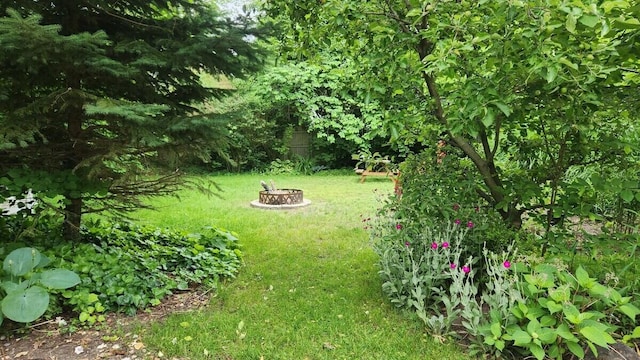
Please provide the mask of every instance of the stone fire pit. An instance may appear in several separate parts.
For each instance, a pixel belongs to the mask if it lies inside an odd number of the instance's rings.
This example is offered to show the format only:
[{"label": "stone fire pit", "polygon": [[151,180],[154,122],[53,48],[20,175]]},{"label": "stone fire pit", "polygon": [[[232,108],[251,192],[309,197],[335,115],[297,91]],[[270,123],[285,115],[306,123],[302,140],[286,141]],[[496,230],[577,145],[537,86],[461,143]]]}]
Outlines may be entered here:
[{"label": "stone fire pit", "polygon": [[312,202],[303,198],[303,191],[299,189],[270,189],[270,190],[259,191],[259,199],[251,202],[252,207],[268,209],[290,209],[307,206]]}]

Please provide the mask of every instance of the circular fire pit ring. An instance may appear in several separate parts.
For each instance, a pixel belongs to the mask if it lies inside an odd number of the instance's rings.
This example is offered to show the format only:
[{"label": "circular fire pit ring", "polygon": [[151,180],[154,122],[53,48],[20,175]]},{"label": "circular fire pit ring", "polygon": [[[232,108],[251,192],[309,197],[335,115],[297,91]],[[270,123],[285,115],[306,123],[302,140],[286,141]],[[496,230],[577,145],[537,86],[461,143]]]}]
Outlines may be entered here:
[{"label": "circular fire pit ring", "polygon": [[253,207],[269,209],[289,209],[307,206],[312,202],[303,198],[303,191],[298,189],[276,189],[278,190],[262,191],[259,192],[259,199],[251,202],[251,206]]}]

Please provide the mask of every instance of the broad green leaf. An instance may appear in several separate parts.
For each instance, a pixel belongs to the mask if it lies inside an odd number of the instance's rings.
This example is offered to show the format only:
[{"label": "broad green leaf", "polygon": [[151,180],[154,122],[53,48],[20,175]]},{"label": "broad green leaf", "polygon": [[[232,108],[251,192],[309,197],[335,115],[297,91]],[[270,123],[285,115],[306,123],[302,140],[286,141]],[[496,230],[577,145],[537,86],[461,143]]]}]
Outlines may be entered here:
[{"label": "broad green leaf", "polygon": [[2,301],[2,311],[6,317],[14,321],[24,323],[33,322],[43,315],[47,309],[49,304],[49,295],[45,289],[38,286],[33,286],[22,292],[15,292],[7,295]]},{"label": "broad green leaf", "polygon": [[34,248],[26,247],[24,248],[20,248],[13,251],[6,257],[3,263],[3,270],[15,276],[23,276],[31,271],[40,263],[41,257],[40,252]]},{"label": "broad green leaf", "polygon": [[571,342],[572,341],[578,341],[578,339],[571,331],[567,324],[563,323],[556,330],[557,334],[561,337]]},{"label": "broad green leaf", "polygon": [[588,275],[588,274],[585,269],[581,266],[580,265],[576,271],[576,278],[580,286],[588,289],[592,287],[592,280]]},{"label": "broad green leaf", "polygon": [[615,343],[615,340],[606,332],[591,326],[586,326],[579,330],[580,334],[584,336],[588,340],[597,345],[602,347],[606,347],[610,344]]},{"label": "broad green leaf", "polygon": [[496,102],[495,105],[501,110],[504,115],[508,117],[512,113],[512,109],[507,105],[503,103],[499,102]]},{"label": "broad green leaf", "polygon": [[519,346],[525,346],[531,343],[532,338],[531,338],[530,334],[525,331],[521,330],[516,330],[512,335],[514,343],[514,345]]},{"label": "broad green leaf", "polygon": [[555,317],[549,315],[545,315],[540,318],[540,322],[541,326],[546,327],[555,326],[556,322],[556,321]]},{"label": "broad green leaf", "polygon": [[501,327],[500,323],[492,323],[490,328],[492,335],[496,337],[500,337],[501,333]]},{"label": "broad green leaf", "polygon": [[632,201],[634,199],[634,195],[632,191],[629,189],[625,189],[620,192],[620,196],[624,201],[628,203]]},{"label": "broad green leaf", "polygon": [[588,290],[592,295],[601,297],[608,293],[609,289],[608,287],[598,283],[594,283],[592,287]]},{"label": "broad green leaf", "polygon": [[565,65],[574,70],[579,70],[579,66],[577,64],[573,63],[566,58],[562,57],[564,58],[561,58],[557,61]]},{"label": "broad green leaf", "polygon": [[609,13],[613,8],[625,9],[629,7],[629,2],[624,0],[613,0],[611,1],[605,1],[600,5],[603,9],[605,13]]},{"label": "broad green leaf", "polygon": [[562,311],[562,305],[551,300],[547,302],[546,306],[550,313],[552,314]]},{"label": "broad green leaf", "polygon": [[575,16],[571,13],[570,12],[567,16],[566,22],[565,25],[567,30],[571,33],[575,33],[576,23],[577,23],[576,20]]},{"label": "broad green leaf", "polygon": [[537,360],[543,360],[545,356],[545,352],[540,345],[536,344],[531,344],[529,347],[529,349],[534,356],[535,356]]},{"label": "broad green leaf", "polygon": [[11,281],[6,280],[8,281],[3,281],[0,285],[4,290],[6,293],[10,293],[18,291],[25,291],[28,286],[28,282],[25,281],[18,283]]},{"label": "broad green leaf", "polygon": [[632,19],[624,20],[616,19],[615,24],[617,28],[624,29],[631,29],[629,30],[636,29],[640,29],[640,22],[636,19]]},{"label": "broad green leaf", "polygon": [[576,342],[575,342],[570,341],[566,343],[568,350],[575,355],[580,359],[583,359],[585,355],[584,349]]},{"label": "broad green leaf", "polygon": [[42,273],[42,276],[40,280],[41,284],[48,288],[55,289],[66,289],[74,286],[80,283],[81,279],[77,274],[72,271],[65,269],[54,269],[52,270],[48,270]]},{"label": "broad green leaf", "polygon": [[487,108],[486,113],[483,119],[482,120],[483,125],[486,127],[488,127],[492,125],[495,121],[495,114],[491,108]]},{"label": "broad green leaf", "polygon": [[639,309],[634,305],[630,303],[626,303],[628,304],[621,305],[618,309],[619,311],[628,316],[631,320],[635,320],[636,316],[640,313],[640,309]]},{"label": "broad green leaf", "polygon": [[565,316],[567,320],[574,324],[578,324],[582,321],[579,310],[573,304],[569,303],[570,304],[564,304],[563,307],[563,313]]},{"label": "broad green leaf", "polygon": [[422,15],[422,10],[419,8],[414,8],[407,12],[406,18],[407,17],[414,17]]},{"label": "broad green leaf", "polygon": [[546,79],[548,83],[552,83],[555,79],[557,76],[557,71],[555,67],[547,67],[546,71]]},{"label": "broad green leaf", "polygon": [[551,344],[555,342],[557,338],[557,334],[554,329],[548,328],[541,328],[539,332],[538,333],[538,337],[542,343],[547,344]]},{"label": "broad green leaf", "polygon": [[586,26],[590,28],[592,28],[599,23],[599,20],[597,16],[591,15],[582,15],[579,20],[579,22]]}]

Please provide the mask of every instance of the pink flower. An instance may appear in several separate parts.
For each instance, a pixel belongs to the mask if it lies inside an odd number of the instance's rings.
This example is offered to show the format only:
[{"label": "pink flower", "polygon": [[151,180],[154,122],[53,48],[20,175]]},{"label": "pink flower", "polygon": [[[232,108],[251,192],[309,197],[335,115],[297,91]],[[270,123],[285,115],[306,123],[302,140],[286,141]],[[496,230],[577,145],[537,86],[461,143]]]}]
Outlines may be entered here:
[{"label": "pink flower", "polygon": [[441,245],[442,248],[447,248],[449,247],[449,243],[447,242],[443,242]]},{"label": "pink flower", "polygon": [[431,245],[431,248],[435,250],[436,249],[438,248],[438,244],[435,242],[434,241]]},{"label": "pink flower", "polygon": [[396,227],[397,230],[401,230],[402,228],[402,224],[397,224]]},{"label": "pink flower", "polygon": [[457,225],[460,225],[461,221],[460,219],[457,219],[453,222]]},{"label": "pink flower", "polygon": [[456,268],[458,266],[456,264],[452,263],[450,265],[450,269],[452,269],[452,270]]},{"label": "pink flower", "polygon": [[508,269],[512,266],[511,265],[510,261],[506,260],[503,262],[503,266],[507,269]]},{"label": "pink flower", "polygon": [[406,241],[408,242],[405,242],[405,246],[408,247],[411,245],[410,242]]},{"label": "pink flower", "polygon": [[453,206],[453,210],[456,211],[458,211],[460,209],[460,205],[458,204],[454,204]]},{"label": "pink flower", "polygon": [[463,266],[462,269],[465,274],[470,272],[471,270],[469,266]]},{"label": "pink flower", "polygon": [[472,221],[468,221],[467,226],[467,228],[472,228],[474,227],[474,223]]}]

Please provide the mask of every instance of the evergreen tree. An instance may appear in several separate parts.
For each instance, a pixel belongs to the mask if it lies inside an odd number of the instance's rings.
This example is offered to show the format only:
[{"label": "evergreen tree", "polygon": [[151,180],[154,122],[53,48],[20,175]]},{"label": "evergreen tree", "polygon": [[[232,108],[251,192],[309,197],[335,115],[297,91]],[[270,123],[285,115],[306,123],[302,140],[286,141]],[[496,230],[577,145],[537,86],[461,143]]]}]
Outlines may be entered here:
[{"label": "evergreen tree", "polygon": [[0,183],[5,191],[17,192],[28,188],[45,195],[63,195],[65,220],[64,234],[67,239],[78,238],[82,213],[104,210],[128,210],[140,206],[140,196],[156,195],[174,191],[180,183],[179,173],[154,178],[145,173],[145,165],[158,155],[199,156],[206,160],[212,149],[218,149],[225,138],[217,119],[200,112],[196,106],[209,98],[222,96],[226,90],[208,87],[201,82],[201,74],[208,74],[240,77],[259,68],[260,52],[256,40],[257,30],[248,18],[225,19],[208,0],[155,1],[151,0],[56,0],[52,1],[18,0],[0,2],[0,95]]}]

